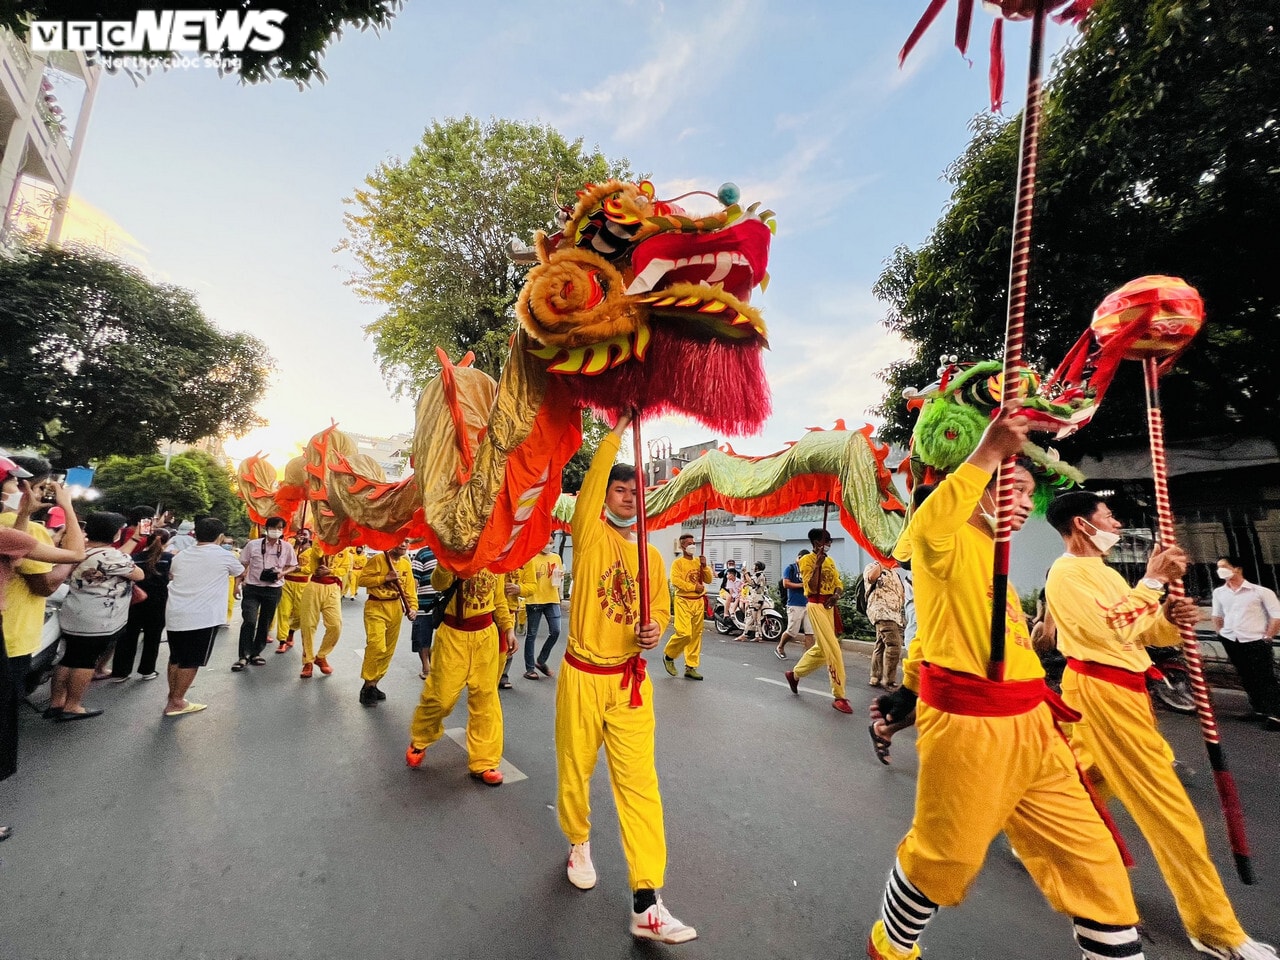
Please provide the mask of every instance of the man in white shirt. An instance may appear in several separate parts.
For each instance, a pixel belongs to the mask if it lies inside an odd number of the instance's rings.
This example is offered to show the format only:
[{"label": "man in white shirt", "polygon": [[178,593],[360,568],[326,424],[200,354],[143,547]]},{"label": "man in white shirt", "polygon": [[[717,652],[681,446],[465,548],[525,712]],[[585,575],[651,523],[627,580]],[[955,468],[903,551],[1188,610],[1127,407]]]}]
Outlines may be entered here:
[{"label": "man in white shirt", "polygon": [[166,622],[170,654],[168,669],[169,694],[164,713],[167,718],[203,711],[207,705],[188,701],[185,696],[201,666],[207,665],[218,627],[225,623],[228,578],[241,576],[245,568],[235,555],[221,547],[225,534],[225,525],[218,518],[206,517],[197,521],[194,529],[196,545],[173,557]]},{"label": "man in white shirt", "polygon": [[1212,615],[1215,628],[1250,700],[1252,711],[1241,719],[1262,719],[1267,730],[1280,732],[1280,686],[1275,676],[1271,642],[1280,630],[1280,601],[1272,590],[1244,580],[1241,558],[1234,556],[1223,556],[1217,560],[1217,575],[1225,584],[1213,590]]}]

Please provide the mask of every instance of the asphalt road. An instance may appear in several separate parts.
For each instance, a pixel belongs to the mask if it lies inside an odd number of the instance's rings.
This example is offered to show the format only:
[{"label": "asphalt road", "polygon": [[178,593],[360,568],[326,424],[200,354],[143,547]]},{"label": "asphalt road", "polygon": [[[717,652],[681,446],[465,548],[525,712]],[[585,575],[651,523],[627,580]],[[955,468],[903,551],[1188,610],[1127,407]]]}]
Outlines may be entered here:
[{"label": "asphalt road", "polygon": [[[700,683],[666,677],[658,656],[650,656],[658,715],[658,757],[670,850],[665,900],[676,915],[699,928],[699,940],[670,949],[629,938],[627,880],[604,763],[595,777],[593,854],[601,881],[592,892],[575,891],[564,878],[565,843],[554,815],[553,683],[513,677],[514,689],[504,693],[506,762],[526,777],[492,790],[467,779],[464,749],[448,737],[430,749],[421,771],[404,767],[408,723],[421,686],[406,629],[385,687],[390,699],[374,710],[357,704],[361,634],[358,604],[348,603],[333,676],[299,680],[299,649],[233,675],[234,638],[224,633],[191,694],[210,709],[175,720],[161,719],[164,680],[95,686],[86,701],[107,711],[97,720],[55,725],[25,712],[20,773],[0,786],[0,820],[16,830],[0,848],[0,960],[159,958],[275,960],[658,957],[669,951],[683,958],[859,958],[898,842],[910,821],[916,779],[913,737],[899,737],[889,769],[875,761],[866,733],[866,657],[848,653],[853,718],[833,711],[820,673],[806,679],[801,697],[790,695],[770,645],[726,642],[708,630]],[[1236,881],[1195,719],[1161,714],[1166,735],[1190,768],[1189,790],[1207,826],[1212,850],[1246,929],[1259,940],[1280,941],[1280,848],[1275,787],[1280,780],[1280,736],[1225,720],[1225,743],[1246,810],[1260,884],[1246,888]],[[1068,921],[1052,912],[999,839],[965,905],[939,914],[924,936],[927,957],[1075,959]],[[1132,875],[1153,958],[1195,958],[1147,848],[1122,812],[1118,818],[1140,862]],[[1217,700],[1223,715],[1241,712],[1242,695],[1224,691]],[[464,726],[465,703],[449,725]]]}]

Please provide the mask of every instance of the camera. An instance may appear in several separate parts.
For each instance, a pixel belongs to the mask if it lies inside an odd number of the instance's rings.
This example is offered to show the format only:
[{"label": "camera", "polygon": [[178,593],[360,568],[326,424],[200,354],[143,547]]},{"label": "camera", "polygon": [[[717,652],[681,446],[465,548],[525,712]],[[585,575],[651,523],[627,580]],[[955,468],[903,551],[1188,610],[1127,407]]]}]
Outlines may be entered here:
[{"label": "camera", "polygon": [[65,479],[65,474],[57,473],[50,476],[41,496],[41,503],[47,505],[53,505],[57,503],[57,486],[63,483]]},{"label": "camera", "polygon": [[279,577],[279,571],[275,569],[263,569],[258,577],[263,581],[268,582],[275,582]]}]

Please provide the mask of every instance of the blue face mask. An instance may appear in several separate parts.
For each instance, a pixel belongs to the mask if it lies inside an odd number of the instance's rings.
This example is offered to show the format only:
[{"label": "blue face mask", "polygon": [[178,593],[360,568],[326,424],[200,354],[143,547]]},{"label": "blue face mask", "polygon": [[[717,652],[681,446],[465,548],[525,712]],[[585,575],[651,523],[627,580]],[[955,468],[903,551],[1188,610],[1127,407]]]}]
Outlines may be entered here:
[{"label": "blue face mask", "polygon": [[604,511],[607,519],[616,526],[625,528],[634,525],[635,521],[634,518],[624,518],[620,517],[614,513],[606,506]]}]

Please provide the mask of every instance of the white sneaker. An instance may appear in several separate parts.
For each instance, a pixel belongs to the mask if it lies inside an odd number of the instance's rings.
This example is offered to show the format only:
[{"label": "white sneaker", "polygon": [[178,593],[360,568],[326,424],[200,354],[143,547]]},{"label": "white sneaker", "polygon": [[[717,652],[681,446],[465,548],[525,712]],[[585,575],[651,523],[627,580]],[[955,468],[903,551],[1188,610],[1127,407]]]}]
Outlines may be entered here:
[{"label": "white sneaker", "polygon": [[1246,939],[1244,943],[1236,947],[1216,947],[1205,944],[1191,937],[1190,942],[1196,950],[1203,954],[1223,960],[1275,960],[1277,953],[1273,946],[1250,939]]},{"label": "white sneaker", "polygon": [[571,845],[567,863],[567,875],[570,882],[579,889],[584,890],[592,889],[597,884],[597,875],[590,854],[590,841]]},{"label": "white sneaker", "polygon": [[680,944],[697,938],[696,929],[675,918],[667,909],[660,896],[655,904],[642,913],[632,913],[631,917],[630,932],[634,937],[652,940],[668,944]]}]

